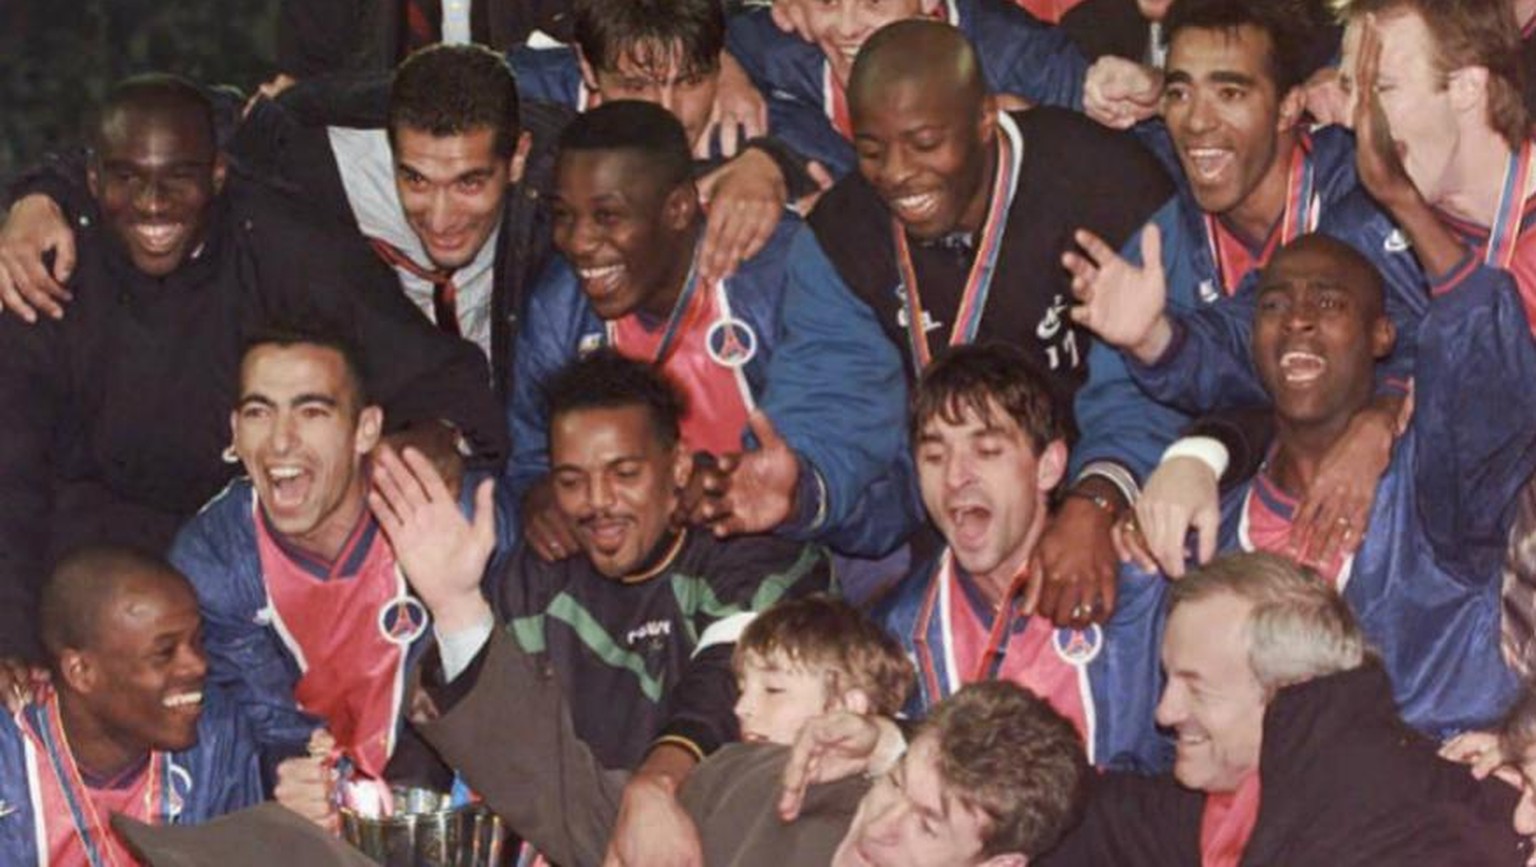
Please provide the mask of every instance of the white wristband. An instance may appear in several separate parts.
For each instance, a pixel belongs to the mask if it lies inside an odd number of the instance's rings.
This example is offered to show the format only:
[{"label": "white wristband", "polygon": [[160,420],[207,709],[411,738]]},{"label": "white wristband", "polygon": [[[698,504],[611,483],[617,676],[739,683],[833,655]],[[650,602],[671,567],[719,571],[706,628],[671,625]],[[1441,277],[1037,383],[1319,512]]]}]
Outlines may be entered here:
[{"label": "white wristband", "polygon": [[1160,461],[1160,466],[1175,458],[1195,458],[1208,466],[1219,480],[1227,468],[1230,460],[1228,450],[1219,440],[1204,435],[1180,438],[1166,449]]},{"label": "white wristband", "polygon": [[451,682],[466,669],[489,640],[494,626],[494,616],[488,613],[480,622],[448,634],[443,633],[434,627],[434,631],[438,644],[443,673],[444,683]]}]

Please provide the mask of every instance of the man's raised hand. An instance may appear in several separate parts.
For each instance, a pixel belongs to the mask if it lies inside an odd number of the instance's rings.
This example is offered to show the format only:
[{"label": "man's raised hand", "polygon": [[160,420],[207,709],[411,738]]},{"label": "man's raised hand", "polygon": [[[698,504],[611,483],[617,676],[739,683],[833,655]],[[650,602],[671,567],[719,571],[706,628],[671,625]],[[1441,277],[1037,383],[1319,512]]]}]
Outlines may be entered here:
[{"label": "man's raised hand", "polygon": [[414,448],[407,448],[402,455],[385,445],[375,451],[369,505],[388,538],[408,581],[431,611],[439,629],[446,633],[484,621],[490,609],[480,591],[481,578],[495,545],[494,481],[487,479],[477,487],[473,520],[467,519],[431,462]]},{"label": "man's raised hand", "polygon": [[1150,364],[1160,356],[1172,339],[1172,325],[1166,313],[1167,290],[1161,257],[1161,235],[1156,224],[1149,224],[1142,231],[1140,240],[1143,266],[1133,265],[1092,232],[1079,230],[1073,234],[1084,255],[1070,250],[1063,254],[1063,264],[1072,274],[1072,287],[1079,304],[1070,311],[1074,321],[1090,329],[1104,341],[1131,354],[1141,363]]}]

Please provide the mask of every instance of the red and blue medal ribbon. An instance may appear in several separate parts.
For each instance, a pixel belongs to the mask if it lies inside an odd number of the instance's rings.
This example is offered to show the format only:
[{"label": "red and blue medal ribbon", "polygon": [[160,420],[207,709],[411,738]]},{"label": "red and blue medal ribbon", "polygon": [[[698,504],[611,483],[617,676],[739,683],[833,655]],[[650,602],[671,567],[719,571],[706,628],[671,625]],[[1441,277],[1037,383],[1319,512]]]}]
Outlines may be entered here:
[{"label": "red and blue medal ribbon", "polygon": [[[997,139],[998,159],[988,210],[977,247],[975,258],[967,278],[951,331],[950,347],[972,343],[979,329],[999,257],[1011,207],[1017,188],[1022,152],[1016,128],[1006,114],[1000,114]],[[931,362],[932,353],[924,327],[925,319],[917,277],[903,223],[893,215],[892,222],[896,259],[903,287],[910,350],[916,372],[920,374]]]},{"label": "red and blue medal ribbon", "polygon": [[[1315,167],[1311,154],[1312,145],[1310,137],[1304,133],[1299,138],[1292,152],[1287,179],[1285,207],[1280,220],[1278,239],[1273,238],[1267,243],[1257,264],[1262,267],[1274,250],[1315,229],[1320,218],[1320,202],[1316,192]],[[1237,288],[1245,274],[1228,274],[1218,239],[1219,227],[1215,215],[1207,214],[1205,218],[1208,247],[1225,295],[1230,296]]]},{"label": "red and blue medal ribbon", "polygon": [[1536,157],[1529,139],[1510,155],[1505,172],[1500,197],[1491,228],[1484,257],[1485,264],[1508,271],[1512,264],[1521,229],[1524,212],[1524,204],[1531,177],[1533,161]]},{"label": "red and blue medal ribbon", "polygon": [[[689,271],[682,289],[673,307],[666,323],[654,357],[648,361],[654,366],[660,366],[664,364],[674,348],[674,344],[683,324],[693,305],[693,300],[697,293],[699,248],[702,244],[696,244]],[[606,323],[606,340],[609,347],[617,348],[617,335],[616,324],[611,321]]]},{"label": "red and blue medal ribbon", "polygon": [[[67,806],[70,819],[91,867],[107,867],[117,863],[110,846],[97,838],[92,829],[110,827],[98,817],[68,744],[57,709],[57,699],[27,706],[22,713],[32,733],[41,744]],[[156,822],[172,815],[171,803],[172,793],[169,764],[164,753],[153,750],[148,772],[151,776],[149,789],[145,796],[145,805],[158,804],[159,810],[133,818]]]},{"label": "red and blue medal ribbon", "polygon": [[920,608],[913,634],[914,647],[920,675],[931,703],[935,703],[966,684],[995,679],[1001,669],[1007,650],[1006,645],[1017,615],[1015,602],[1028,580],[1027,568],[1014,578],[1005,594],[991,626],[985,648],[970,678],[954,683],[957,674],[934,658],[934,649],[929,646],[928,636],[936,611],[947,629],[951,615],[947,598],[940,604],[941,589],[954,582],[954,562],[952,550],[946,548],[934,579],[930,584]]}]

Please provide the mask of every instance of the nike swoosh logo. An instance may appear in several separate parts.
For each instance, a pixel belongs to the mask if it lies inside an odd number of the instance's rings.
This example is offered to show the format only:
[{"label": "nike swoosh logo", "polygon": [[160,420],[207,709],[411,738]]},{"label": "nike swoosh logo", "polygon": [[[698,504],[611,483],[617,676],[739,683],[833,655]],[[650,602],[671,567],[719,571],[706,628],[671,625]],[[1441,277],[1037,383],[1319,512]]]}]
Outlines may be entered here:
[{"label": "nike swoosh logo", "polygon": [[1410,245],[1404,234],[1398,229],[1394,229],[1385,239],[1383,243],[1383,249],[1387,252],[1402,252],[1408,250]]}]

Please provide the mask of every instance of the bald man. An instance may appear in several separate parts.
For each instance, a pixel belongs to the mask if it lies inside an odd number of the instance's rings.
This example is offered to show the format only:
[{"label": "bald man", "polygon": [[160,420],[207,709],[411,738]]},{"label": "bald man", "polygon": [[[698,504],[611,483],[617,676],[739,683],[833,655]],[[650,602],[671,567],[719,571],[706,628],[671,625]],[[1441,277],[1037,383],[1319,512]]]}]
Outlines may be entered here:
[{"label": "bald man", "polygon": [[128,548],[87,548],[63,560],[43,590],[40,621],[53,682],[13,717],[0,718],[0,845],[6,863],[74,865],[135,863],[106,822],[117,812],[151,824],[199,822],[261,801],[261,782],[256,748],[233,703],[205,687],[206,664],[200,646],[201,626],[197,602],[186,579],[162,561]]},{"label": "bald man", "polygon": [[[848,94],[858,170],[830,190],[809,218],[821,244],[848,285],[872,308],[885,333],[906,355],[909,380],[945,345],[993,340],[1017,345],[1042,368],[1063,402],[1084,381],[1089,334],[1073,325],[1066,312],[1072,298],[1069,276],[1059,263],[1075,229],[1087,227],[1121,243],[1172,194],[1172,185],[1155,159],[1134,140],[1064,110],[1042,107],[1023,113],[1000,112],[985,85],[976,53],[961,31],[939,22],[913,19],[890,24],[866,41],[850,74]],[[1042,612],[1062,626],[1085,627],[1113,610],[1115,561],[1108,533],[1113,519],[1135,495],[1135,479],[1115,466],[1080,476],[1055,512],[1034,577],[1043,582]]]},{"label": "bald man", "polygon": [[323,322],[376,352],[369,378],[390,418],[455,445],[447,420],[479,454],[493,460],[506,449],[505,421],[492,393],[484,360],[471,345],[436,332],[399,291],[392,273],[355,234],[314,223],[288,204],[232,176],[216,148],[211,105],[198,87],[172,76],[152,75],[126,80],[111,92],[102,108],[83,188],[60,181],[53,192],[77,230],[77,261],[67,284],[75,297],[63,317],[30,325],[15,316],[0,317],[0,479],[0,655],[39,655],[34,621],[38,582],[56,557],[84,544],[118,541],[164,551],[178,526],[234,477],[236,465],[221,455],[229,442],[227,410],[236,403],[238,357],[247,334],[288,322]]}]

